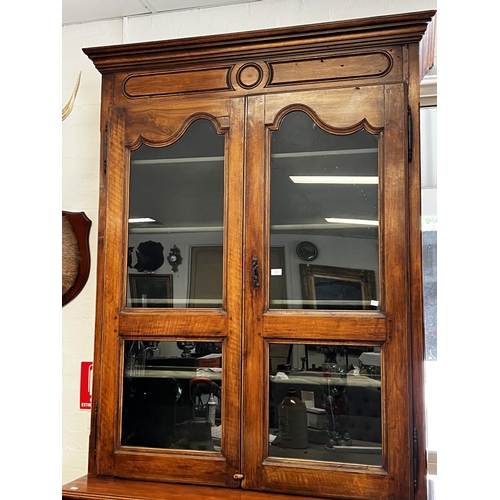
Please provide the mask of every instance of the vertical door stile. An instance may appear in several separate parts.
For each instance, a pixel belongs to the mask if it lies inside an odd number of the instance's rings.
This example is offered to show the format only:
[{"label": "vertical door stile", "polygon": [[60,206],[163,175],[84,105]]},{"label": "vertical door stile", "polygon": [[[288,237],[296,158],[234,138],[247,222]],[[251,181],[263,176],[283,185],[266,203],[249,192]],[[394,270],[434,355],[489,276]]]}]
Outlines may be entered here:
[{"label": "vertical door stile", "polygon": [[230,127],[228,132],[225,172],[226,185],[225,206],[225,255],[224,278],[224,293],[226,298],[228,321],[228,327],[223,369],[225,373],[224,378],[225,382],[224,415],[223,450],[228,461],[228,483],[234,483],[234,475],[241,472],[241,412],[242,404],[241,397],[236,397],[242,393],[242,369],[240,356],[242,341],[243,288],[242,265],[242,252],[243,209],[244,147],[244,99],[231,99],[231,106]]},{"label": "vertical door stile", "polygon": [[117,417],[115,410],[118,404],[118,393],[110,390],[112,386],[108,381],[114,381],[119,369],[118,350],[119,310],[122,295],[121,291],[122,261],[113,257],[122,253],[123,231],[123,207],[125,151],[124,143],[125,131],[125,110],[121,108],[110,108],[108,127],[106,212],[107,222],[105,230],[104,252],[105,270],[102,296],[97,299],[106,303],[103,307],[102,333],[100,365],[101,381],[98,397],[99,407],[97,433],[97,444],[99,451],[97,455],[97,473],[105,475],[114,473],[114,453],[116,441]]},{"label": "vertical door stile", "polygon": [[408,208],[407,197],[408,167],[407,158],[407,104],[403,84],[385,86],[386,129],[384,136],[385,149],[384,180],[383,184],[384,198],[384,255],[386,311],[391,328],[391,337],[384,347],[384,383],[387,403],[385,411],[387,458],[386,466],[390,475],[398,474],[398,480],[393,483],[396,497],[409,498],[411,467],[412,460],[411,449],[413,437],[410,398],[411,365],[410,352],[411,328],[409,314],[409,301]]},{"label": "vertical door stile", "polygon": [[[267,438],[264,433],[262,407],[263,390],[266,386],[262,370],[264,358],[262,335],[263,286],[253,287],[253,278],[252,259],[263,260],[262,242],[264,210],[264,176],[265,152],[263,147],[265,140],[263,122],[263,96],[249,96],[247,100],[245,167],[245,207],[244,212],[245,224],[244,228],[243,281],[245,293],[244,304],[243,348],[242,353],[242,372],[243,376],[242,389],[243,400],[242,411],[242,467],[243,473],[242,488],[258,488],[261,475],[262,449]],[[262,269],[259,274],[262,278]]]}]

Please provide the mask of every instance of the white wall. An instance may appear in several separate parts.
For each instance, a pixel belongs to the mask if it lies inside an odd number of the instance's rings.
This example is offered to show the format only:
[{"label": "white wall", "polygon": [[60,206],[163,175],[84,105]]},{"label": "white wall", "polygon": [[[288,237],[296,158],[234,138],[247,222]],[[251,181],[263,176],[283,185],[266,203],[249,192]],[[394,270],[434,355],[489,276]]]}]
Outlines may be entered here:
[{"label": "white wall", "polygon": [[299,0],[262,0],[262,2],[177,12],[118,20],[62,26],[62,106],[67,102],[75,83],[78,73],[82,70],[82,81],[73,111],[62,125],[62,210],[84,211],[93,222],[90,241],[91,245],[92,265],[89,280],[82,293],[62,309],[62,484],[86,474],[88,437],[90,425],[90,411],[79,409],[80,362],[92,360],[95,311],[95,305],[98,205],[100,75],[80,49],[87,47],[175,38],[313,23],[433,9],[438,8],[435,0]]}]

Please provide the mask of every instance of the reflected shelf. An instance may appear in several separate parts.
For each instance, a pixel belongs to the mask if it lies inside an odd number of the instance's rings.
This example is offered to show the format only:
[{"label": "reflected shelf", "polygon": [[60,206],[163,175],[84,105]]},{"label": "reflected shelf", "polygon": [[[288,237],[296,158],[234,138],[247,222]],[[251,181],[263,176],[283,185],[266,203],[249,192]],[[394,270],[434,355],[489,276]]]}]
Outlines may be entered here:
[{"label": "reflected shelf", "polygon": [[[329,150],[319,151],[290,152],[270,154],[272,159],[291,158],[307,157],[326,156],[347,155],[370,154],[378,154],[378,148],[361,148],[359,149]],[[224,161],[224,156],[212,156],[210,157],[194,157],[172,158],[139,159],[131,160],[131,165],[143,165],[166,164],[191,163],[217,162]]]},{"label": "reflected shelf", "polygon": [[[224,227],[220,226],[178,227],[169,227],[154,225],[149,226],[133,227],[129,226],[129,233],[134,233],[138,234],[142,233],[187,233],[210,232],[222,232]],[[360,224],[354,223],[349,224],[344,222],[340,223],[333,223],[301,224],[291,224],[271,225],[271,231],[286,231],[309,230],[321,230],[350,229],[348,228],[359,229]],[[372,221],[372,226],[374,222],[379,222],[377,221]],[[366,224],[367,228],[370,224]]]}]

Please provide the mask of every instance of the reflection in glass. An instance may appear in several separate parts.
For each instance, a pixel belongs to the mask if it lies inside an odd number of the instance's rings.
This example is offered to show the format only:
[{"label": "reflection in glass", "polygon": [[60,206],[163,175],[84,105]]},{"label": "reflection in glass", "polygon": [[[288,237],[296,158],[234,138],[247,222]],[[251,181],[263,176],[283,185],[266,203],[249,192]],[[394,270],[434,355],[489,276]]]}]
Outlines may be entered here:
[{"label": "reflection in glass", "polygon": [[352,310],[373,308],[375,296],[375,271],[367,270],[339,268],[331,266],[326,266],[299,264],[301,282],[303,307],[336,310]]},{"label": "reflection in glass", "polygon": [[172,307],[173,289],[173,278],[171,274],[159,274],[149,273],[145,274],[139,273],[129,274],[130,294],[130,305],[133,307],[150,307],[155,308],[168,307]]},{"label": "reflection in glass", "polygon": [[[369,296],[363,293],[359,278],[344,278],[342,284],[331,279],[321,283],[321,290],[310,288],[305,296],[298,264],[314,264],[349,274],[370,272],[376,282],[378,278],[378,136],[363,130],[347,135],[334,135],[323,130],[303,111],[294,111],[285,116],[278,130],[271,132],[271,247],[287,247],[287,259],[281,268],[271,265],[270,275],[270,308],[364,309],[377,308],[378,286],[374,285]],[[273,295],[272,290],[278,281],[287,284],[285,297]],[[322,297],[317,300],[318,292]]]},{"label": "reflection in glass", "polygon": [[[224,136],[218,134],[213,123],[204,118],[193,122],[176,142],[168,146],[155,148],[143,145],[131,153],[130,178],[127,307],[209,307],[213,308],[222,307],[222,246],[224,183]],[[131,279],[138,273],[170,276],[170,281],[141,281],[141,293],[137,292],[138,283]],[[197,253],[192,249],[208,249],[215,245],[220,252],[215,256]],[[192,259],[196,266],[195,272],[191,273]]]},{"label": "reflection in glass", "polygon": [[275,457],[381,466],[382,454],[382,442],[380,362],[380,349],[366,346],[282,344],[269,344],[270,379],[269,386],[269,456]]},{"label": "reflection in glass", "polygon": [[426,360],[437,360],[437,231],[427,230],[422,231],[422,247],[423,283],[424,313],[425,340]]},{"label": "reflection in glass", "polygon": [[204,451],[220,451],[221,430],[222,350],[221,343],[184,341],[170,342],[127,340],[124,344],[124,362],[121,445],[126,446],[133,446]]}]

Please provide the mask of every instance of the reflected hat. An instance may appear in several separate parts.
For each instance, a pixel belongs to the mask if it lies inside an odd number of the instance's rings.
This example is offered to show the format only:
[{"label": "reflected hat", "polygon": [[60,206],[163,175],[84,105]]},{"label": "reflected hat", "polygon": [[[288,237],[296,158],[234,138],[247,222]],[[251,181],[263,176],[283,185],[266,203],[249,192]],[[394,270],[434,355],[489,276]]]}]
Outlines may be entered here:
[{"label": "reflected hat", "polygon": [[147,241],[139,244],[136,251],[138,261],[135,265],[134,268],[141,272],[146,271],[153,272],[163,265],[164,261],[164,256],[163,252],[164,248],[162,244],[158,242]]}]

